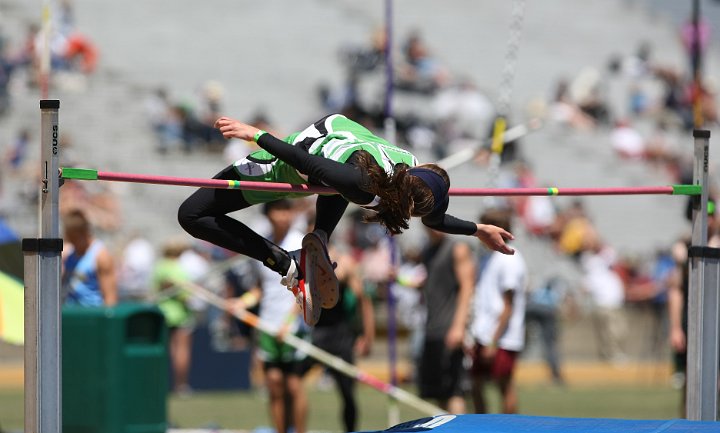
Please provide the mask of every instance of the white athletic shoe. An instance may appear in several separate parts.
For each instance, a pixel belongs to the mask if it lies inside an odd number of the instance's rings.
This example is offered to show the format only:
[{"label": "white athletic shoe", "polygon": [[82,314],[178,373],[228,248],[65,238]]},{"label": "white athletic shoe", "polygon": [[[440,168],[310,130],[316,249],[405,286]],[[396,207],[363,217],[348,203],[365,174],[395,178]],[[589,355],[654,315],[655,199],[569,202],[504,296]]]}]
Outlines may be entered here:
[{"label": "white athletic shoe", "polygon": [[303,239],[302,243],[301,258],[301,267],[304,273],[305,287],[312,292],[317,294],[314,299],[316,303],[327,309],[332,308],[336,305],[339,299],[339,283],[334,271],[335,266],[330,260],[326,244],[327,240],[326,236],[323,231],[308,233]]},{"label": "white athletic shoe", "polygon": [[292,291],[294,287],[298,286],[299,280],[299,268],[297,264],[296,259],[292,256],[291,252],[291,263],[285,276],[281,277],[281,284],[285,285],[288,290]]}]

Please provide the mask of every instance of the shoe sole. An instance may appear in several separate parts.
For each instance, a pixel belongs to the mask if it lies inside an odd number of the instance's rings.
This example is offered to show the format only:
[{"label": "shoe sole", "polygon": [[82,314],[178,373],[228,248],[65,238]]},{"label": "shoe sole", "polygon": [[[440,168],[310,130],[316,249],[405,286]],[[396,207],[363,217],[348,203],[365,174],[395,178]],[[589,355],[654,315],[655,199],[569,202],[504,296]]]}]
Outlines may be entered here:
[{"label": "shoe sole", "polygon": [[[311,286],[307,287],[303,278],[298,283],[298,287],[296,295],[296,300],[302,311],[303,319],[308,326],[314,326],[319,320],[321,312],[321,308],[317,307],[320,296],[317,290]],[[301,253],[300,267],[304,270],[306,267],[306,254]]]},{"label": "shoe sole", "polygon": [[305,273],[305,285],[310,287],[311,292],[314,290],[320,295],[313,300],[320,300],[320,305],[326,309],[333,308],[337,303],[339,299],[339,283],[334,271],[334,267],[329,257],[326,245],[316,233],[308,233],[303,239],[302,246],[306,261],[302,268]]}]

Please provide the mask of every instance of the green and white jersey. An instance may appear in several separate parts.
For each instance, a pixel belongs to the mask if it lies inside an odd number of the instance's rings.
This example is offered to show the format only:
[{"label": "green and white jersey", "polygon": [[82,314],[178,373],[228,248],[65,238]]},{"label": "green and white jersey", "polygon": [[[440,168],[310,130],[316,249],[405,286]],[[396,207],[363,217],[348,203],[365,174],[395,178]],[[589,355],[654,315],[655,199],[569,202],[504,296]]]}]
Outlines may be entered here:
[{"label": "green and white jersey", "polygon": [[[372,134],[368,129],[342,115],[334,114],[321,119],[304,130],[285,137],[282,141],[310,154],[341,163],[345,163],[354,151],[366,150],[388,174],[392,174],[395,164],[404,163],[413,166],[417,166],[417,159],[409,152],[391,144],[385,140]],[[234,166],[241,181],[255,181],[288,183],[296,185],[307,184],[309,178],[265,149],[259,149],[246,157],[235,162]],[[311,195],[304,192],[268,192],[244,190],[242,193],[248,203],[255,204],[276,200],[283,197],[291,198]]]},{"label": "green and white jersey", "polygon": [[361,125],[339,114],[333,114],[319,121],[300,132],[287,137],[285,141],[294,145],[315,138],[314,142],[308,148],[309,153],[342,163],[346,162],[353,152],[364,150],[370,154],[387,173],[392,173],[394,166],[399,163],[404,163],[412,167],[418,164],[417,158],[409,152],[396,146],[377,136]]}]

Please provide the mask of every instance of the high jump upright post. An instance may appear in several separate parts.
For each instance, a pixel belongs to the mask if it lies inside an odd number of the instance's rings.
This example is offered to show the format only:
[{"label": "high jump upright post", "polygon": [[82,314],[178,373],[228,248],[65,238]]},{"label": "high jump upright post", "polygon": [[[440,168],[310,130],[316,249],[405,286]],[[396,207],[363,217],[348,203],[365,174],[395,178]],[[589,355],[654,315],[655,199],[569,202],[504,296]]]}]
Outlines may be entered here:
[{"label": "high jump upright post", "polygon": [[24,366],[25,414],[24,431],[35,433],[60,433],[62,424],[61,379],[61,329],[60,274],[62,243],[59,233],[59,157],[58,136],[59,100],[41,100],[41,182],[39,186],[39,238],[23,238],[25,300],[24,315]]},{"label": "high jump upright post", "polygon": [[718,331],[720,268],[720,249],[708,247],[708,200],[709,188],[708,175],[710,130],[695,130],[693,134],[694,140],[694,160],[693,183],[702,186],[702,194],[692,198],[692,234],[691,245],[688,251],[689,269],[688,307],[687,362],[686,374],[687,382],[686,417],[691,420],[717,421],[718,399]]}]

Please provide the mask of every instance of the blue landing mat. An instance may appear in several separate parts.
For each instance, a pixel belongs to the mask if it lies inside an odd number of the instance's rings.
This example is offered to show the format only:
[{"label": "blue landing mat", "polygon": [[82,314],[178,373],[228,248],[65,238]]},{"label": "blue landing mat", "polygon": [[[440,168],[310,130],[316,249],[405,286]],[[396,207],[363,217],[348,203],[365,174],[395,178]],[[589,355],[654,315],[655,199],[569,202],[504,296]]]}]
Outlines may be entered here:
[{"label": "blue landing mat", "polygon": [[396,433],[413,432],[454,433],[548,433],[567,432],[600,433],[622,432],[641,433],[720,432],[720,422],[709,422],[691,421],[679,419],[667,420],[639,420],[549,417],[516,415],[441,415],[434,417],[429,417],[403,423],[383,431]]}]

